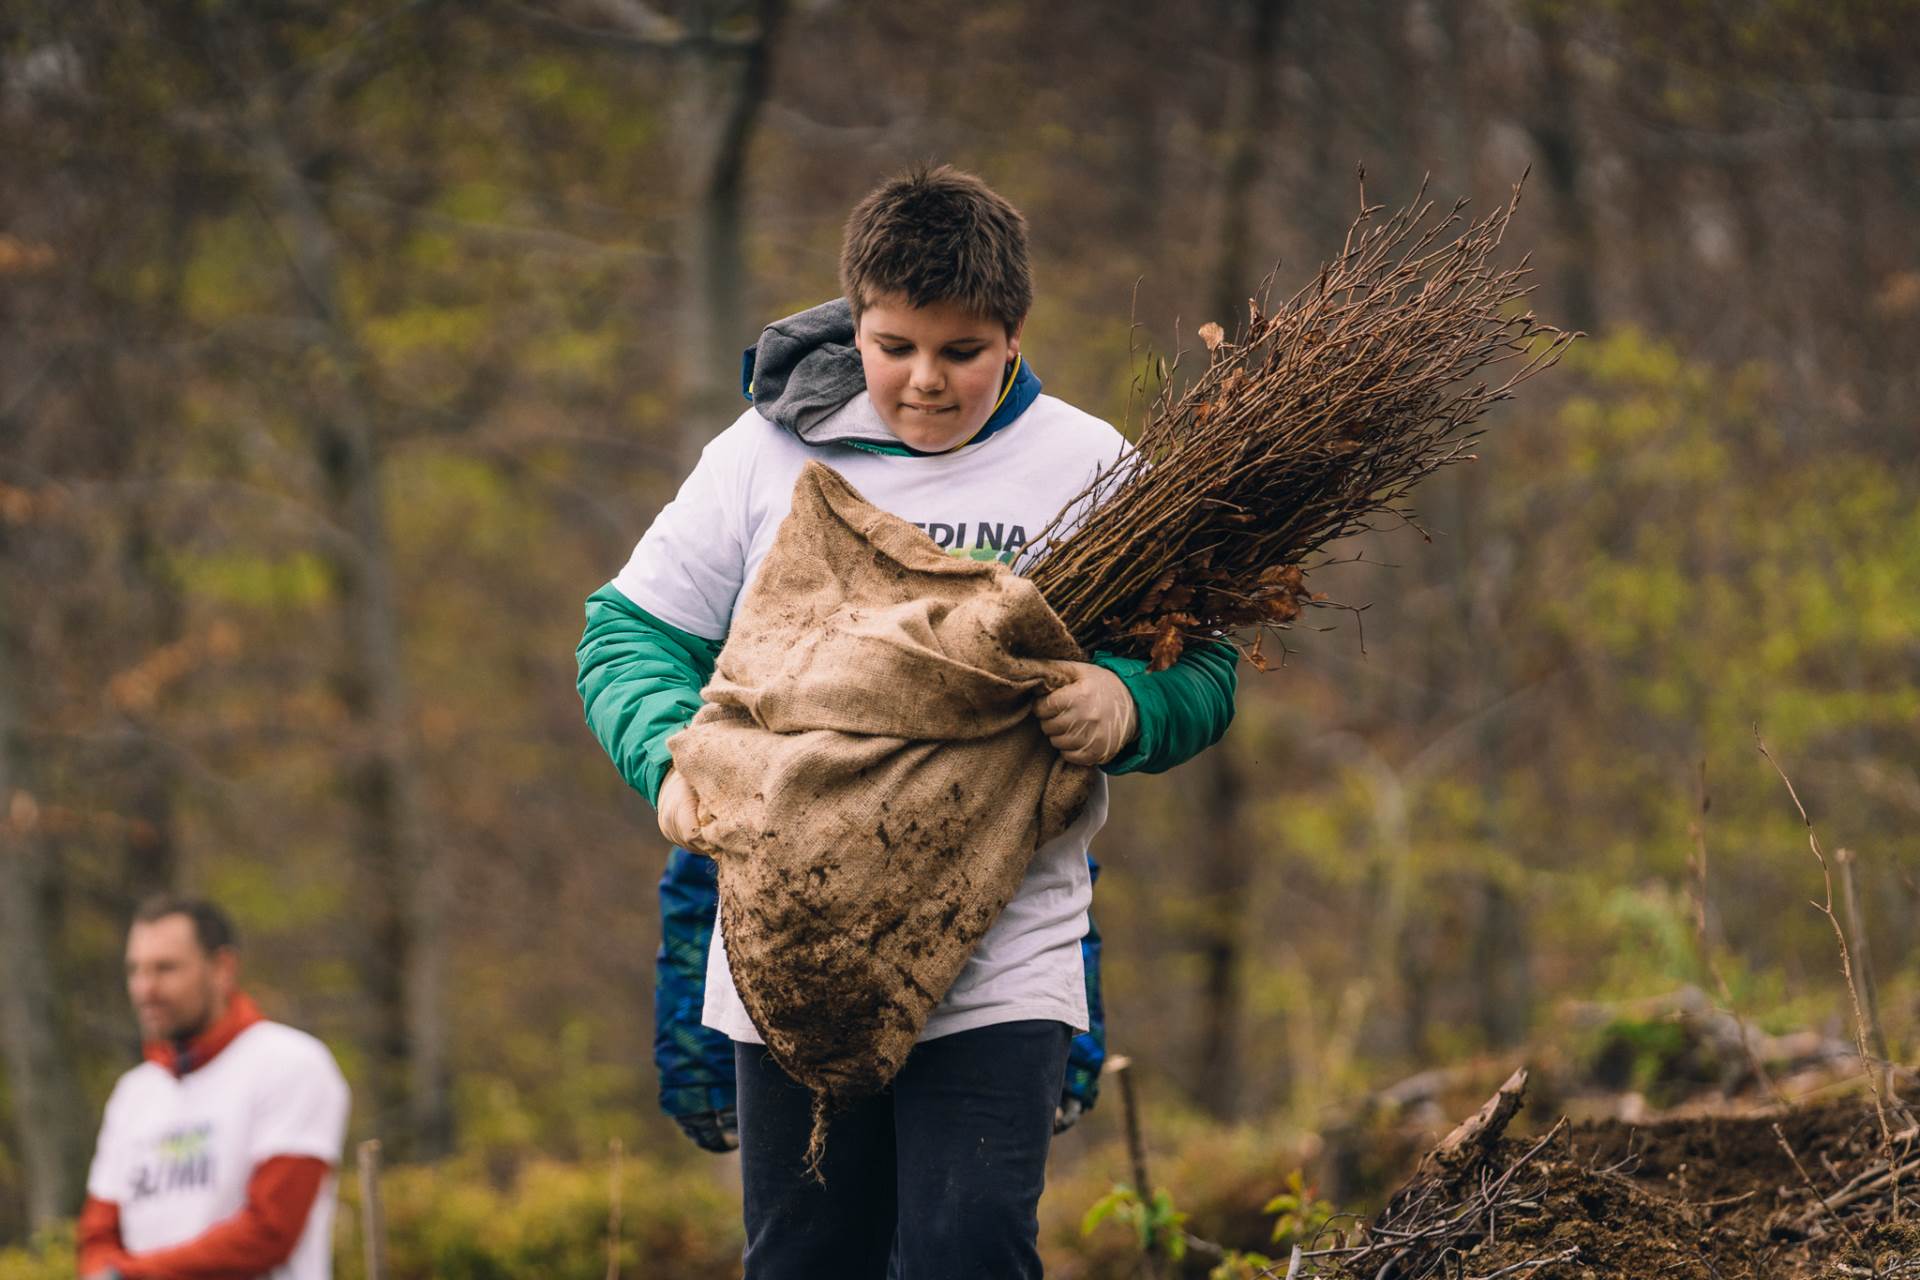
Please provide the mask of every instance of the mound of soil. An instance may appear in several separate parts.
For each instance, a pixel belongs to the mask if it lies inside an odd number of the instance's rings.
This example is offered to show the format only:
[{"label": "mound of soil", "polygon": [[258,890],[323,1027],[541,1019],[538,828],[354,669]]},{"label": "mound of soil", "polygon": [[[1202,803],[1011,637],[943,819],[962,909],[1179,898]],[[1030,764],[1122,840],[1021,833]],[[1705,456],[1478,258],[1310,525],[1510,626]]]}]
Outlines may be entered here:
[{"label": "mound of soil", "polygon": [[1493,1114],[1494,1101],[1435,1150],[1369,1227],[1360,1252],[1331,1258],[1322,1275],[1390,1280],[1461,1276],[1577,1280],[1623,1277],[1681,1280],[1838,1280],[1842,1277],[1920,1278],[1920,1134],[1904,1116],[1892,1115],[1894,1163],[1900,1172],[1898,1204],[1879,1121],[1871,1100],[1851,1099],[1760,1113],[1702,1115],[1635,1125],[1614,1121],[1556,1126],[1542,1138],[1503,1137],[1518,1091],[1505,1115]]}]

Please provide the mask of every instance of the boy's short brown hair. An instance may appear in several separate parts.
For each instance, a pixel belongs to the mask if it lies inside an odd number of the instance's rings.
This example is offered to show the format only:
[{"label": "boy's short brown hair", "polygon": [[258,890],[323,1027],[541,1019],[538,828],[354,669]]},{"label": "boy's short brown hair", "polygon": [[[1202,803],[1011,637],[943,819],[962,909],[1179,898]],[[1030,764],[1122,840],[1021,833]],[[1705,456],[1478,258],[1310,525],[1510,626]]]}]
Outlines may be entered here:
[{"label": "boy's short brown hair", "polygon": [[1019,211],[977,177],[948,165],[919,166],[871,191],[853,210],[846,225],[840,263],[841,285],[857,320],[865,307],[890,294],[903,294],[911,308],[947,301],[1002,322],[1011,333],[1031,308],[1033,293],[1025,220]]}]

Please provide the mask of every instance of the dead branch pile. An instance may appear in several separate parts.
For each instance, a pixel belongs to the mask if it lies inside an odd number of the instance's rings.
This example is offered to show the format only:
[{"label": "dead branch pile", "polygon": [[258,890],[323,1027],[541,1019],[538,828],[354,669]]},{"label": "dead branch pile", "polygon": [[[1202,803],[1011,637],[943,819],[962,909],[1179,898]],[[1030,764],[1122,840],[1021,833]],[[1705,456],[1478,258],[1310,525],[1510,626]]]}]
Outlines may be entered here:
[{"label": "dead branch pile", "polygon": [[1920,1223],[1897,1187],[1920,1170],[1920,1125],[1895,1134],[1890,1157],[1879,1139],[1873,1105],[1857,1097],[1751,1113],[1705,1113],[1636,1125],[1607,1120],[1573,1127],[1563,1118],[1537,1139],[1506,1136],[1527,1082],[1523,1069],[1427,1155],[1374,1219],[1359,1226],[1338,1218],[1289,1258],[1263,1273],[1292,1280],[1446,1280],[1525,1276],[1535,1280],[1590,1280],[1618,1276],[1665,1276],[1680,1280],[1808,1280],[1871,1275],[1879,1280],[1920,1280]]},{"label": "dead branch pile", "polygon": [[[1437,220],[1424,193],[1382,223],[1364,199],[1341,252],[1311,283],[1270,313],[1271,275],[1239,335],[1230,341],[1218,323],[1202,327],[1209,365],[1183,392],[1165,364],[1134,453],[1099,477],[1067,512],[1098,510],[1057,545],[1048,541],[1028,573],[1082,646],[1149,656],[1157,669],[1172,663],[1189,640],[1252,628],[1250,659],[1259,667],[1264,634],[1287,626],[1315,596],[1307,587],[1305,562],[1329,543],[1388,511],[1411,521],[1403,501],[1413,485],[1440,467],[1469,456],[1476,419],[1525,379],[1554,363],[1574,336],[1542,324],[1516,304],[1529,292],[1527,263],[1501,268],[1491,262],[1520,198],[1517,184],[1507,205],[1465,226],[1462,199]],[[1502,365],[1497,381],[1475,377]]]},{"label": "dead branch pile", "polygon": [[[1396,1194],[1375,1220],[1351,1234],[1336,1230],[1336,1243],[1299,1250],[1289,1261],[1291,1275],[1394,1277],[1399,1280],[1458,1275],[1460,1262],[1500,1232],[1501,1223],[1538,1211],[1549,1180],[1536,1158],[1565,1133],[1564,1119],[1517,1154],[1502,1145],[1503,1133],[1521,1105],[1528,1072],[1519,1068],[1473,1117],[1462,1123],[1426,1155],[1413,1178]],[[1579,1246],[1566,1245],[1541,1252],[1524,1270],[1579,1259]]]}]

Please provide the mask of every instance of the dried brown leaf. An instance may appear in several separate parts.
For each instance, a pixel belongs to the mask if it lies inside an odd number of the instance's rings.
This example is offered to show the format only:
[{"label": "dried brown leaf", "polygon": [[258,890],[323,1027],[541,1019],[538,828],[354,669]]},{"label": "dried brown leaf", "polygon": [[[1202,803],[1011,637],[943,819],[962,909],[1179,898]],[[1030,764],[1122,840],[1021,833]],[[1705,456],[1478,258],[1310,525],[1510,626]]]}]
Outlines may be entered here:
[{"label": "dried brown leaf", "polygon": [[1172,625],[1164,625],[1151,647],[1149,669],[1156,671],[1164,670],[1172,666],[1178,659],[1184,647],[1184,637]]},{"label": "dried brown leaf", "polygon": [[1301,607],[1293,595],[1275,595],[1264,598],[1263,605],[1267,617],[1276,623],[1290,622],[1298,616]]},{"label": "dried brown leaf", "polygon": [[1304,581],[1304,573],[1298,564],[1271,566],[1261,571],[1257,580],[1261,586],[1277,586],[1296,591],[1302,588]]}]

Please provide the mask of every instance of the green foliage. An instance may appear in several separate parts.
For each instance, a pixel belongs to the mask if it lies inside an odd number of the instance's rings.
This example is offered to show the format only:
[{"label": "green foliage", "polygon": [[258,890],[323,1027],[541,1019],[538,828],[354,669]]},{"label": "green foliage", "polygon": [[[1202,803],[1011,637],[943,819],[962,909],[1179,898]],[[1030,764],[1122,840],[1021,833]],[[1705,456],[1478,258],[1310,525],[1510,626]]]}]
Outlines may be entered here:
[{"label": "green foliage", "polygon": [[1605,974],[1605,989],[1621,997],[1672,990],[1678,984],[1704,982],[1690,906],[1683,888],[1656,879],[1606,890],[1599,904],[1596,919],[1617,942]]},{"label": "green foliage", "polygon": [[1597,390],[1571,398],[1560,413],[1552,453],[1536,457],[1557,511],[1546,551],[1563,587],[1545,600],[1547,618],[1579,649],[1620,665],[1627,697],[1650,715],[1705,726],[1762,722],[1780,743],[1800,743],[1864,724],[1896,728],[1910,726],[1920,695],[1898,646],[1920,626],[1920,518],[1900,477],[1864,458],[1788,445],[1764,411],[1767,379],[1754,369],[1721,380],[1679,361],[1671,349],[1628,331],[1593,345],[1573,362]]},{"label": "green foliage", "polygon": [[1093,1204],[1082,1219],[1081,1234],[1090,1236],[1102,1222],[1110,1220],[1131,1228],[1136,1235],[1141,1253],[1152,1252],[1176,1261],[1184,1257],[1187,1247],[1187,1238],[1184,1227],[1189,1215],[1174,1208],[1170,1193],[1164,1189],[1156,1189],[1149,1199],[1143,1200],[1135,1189],[1125,1184],[1115,1184],[1111,1191]]},{"label": "green foliage", "polygon": [[1259,1252],[1227,1249],[1222,1258],[1208,1273],[1208,1280],[1263,1280],[1273,1274],[1272,1269],[1276,1264],[1274,1259]]},{"label": "green foliage", "polygon": [[72,1224],[63,1224],[53,1230],[40,1233],[24,1244],[0,1249],[0,1280],[71,1280],[77,1274]]},{"label": "green foliage", "polygon": [[248,550],[197,553],[181,552],[171,557],[171,567],[185,589],[209,603],[260,609],[302,610],[320,604],[329,594],[329,575],[323,561],[314,553],[298,552],[279,556]]},{"label": "green foliage", "polygon": [[1673,347],[1626,328],[1577,348],[1567,365],[1575,385],[1550,426],[1509,434],[1490,516],[1502,527],[1524,532],[1512,606],[1539,648],[1537,666],[1566,671],[1570,697],[1556,709],[1561,727],[1534,758],[1510,763],[1506,785],[1511,829],[1554,834],[1528,861],[1564,870],[1570,918],[1610,940],[1595,992],[1634,991],[1699,979],[1685,875],[1700,763],[1708,764],[1710,897],[1734,946],[1764,937],[1775,959],[1804,945],[1822,972],[1829,968],[1812,914],[1778,915],[1818,886],[1786,792],[1754,750],[1755,725],[1794,772],[1829,845],[1867,838],[1894,864],[1911,851],[1900,824],[1862,799],[1857,781],[1837,791],[1835,769],[1852,760],[1870,782],[1874,760],[1911,754],[1920,701],[1909,645],[1920,629],[1920,519],[1910,479],[1860,454],[1821,449],[1818,436],[1780,421],[1771,374],[1757,366],[1722,374],[1682,358]]},{"label": "green foliage", "polygon": [[[1263,1252],[1216,1246],[1206,1241],[1196,1241],[1186,1229],[1191,1215],[1176,1208],[1169,1190],[1158,1189],[1144,1202],[1135,1189],[1127,1184],[1117,1184],[1092,1204],[1081,1220],[1081,1236],[1090,1237],[1103,1222],[1115,1222],[1131,1229],[1139,1252],[1154,1253],[1178,1263],[1195,1247],[1211,1253],[1219,1248],[1219,1260],[1208,1272],[1209,1280],[1250,1280],[1274,1265],[1274,1260]],[[1260,1212],[1275,1216],[1270,1241],[1286,1249],[1310,1243],[1335,1214],[1335,1206],[1317,1197],[1298,1168],[1287,1174],[1284,1190],[1268,1200]]]},{"label": "green foliage", "polygon": [[1692,1039],[1678,1019],[1619,1019],[1606,1026],[1599,1037],[1596,1074],[1603,1079],[1617,1079],[1622,1086],[1652,1097],[1658,1102],[1672,1100],[1658,1095],[1670,1092],[1659,1087],[1673,1084],[1681,1073],[1692,1046]]},{"label": "green foliage", "polygon": [[555,1035],[522,1029],[499,1042],[494,1069],[464,1073],[456,1088],[456,1116],[470,1150],[493,1167],[507,1167],[543,1151],[581,1159],[604,1151],[610,1137],[632,1146],[638,1139],[632,1101],[641,1091],[636,1069],[631,1064],[607,1060],[600,1047],[606,1038],[593,1019],[583,1015],[570,1018]]},{"label": "green foliage", "polygon": [[[600,1280],[607,1272],[606,1244],[612,1203],[609,1165],[605,1161],[575,1164],[536,1159],[505,1180],[492,1176],[484,1162],[470,1159],[441,1165],[395,1169],[382,1182],[382,1198],[388,1224],[390,1273],[395,1280],[497,1280],[536,1275],[557,1280]],[[672,1172],[650,1161],[623,1160],[619,1183],[622,1273],[716,1278],[737,1273],[741,1239],[736,1198],[702,1167]],[[356,1231],[343,1231],[335,1272],[343,1280],[361,1280]],[[358,1224],[357,1188],[343,1180],[342,1223]]]},{"label": "green foliage", "polygon": [[1263,1212],[1276,1215],[1271,1238],[1273,1243],[1287,1247],[1312,1241],[1335,1214],[1335,1206],[1317,1197],[1313,1188],[1306,1184],[1303,1171],[1297,1169],[1288,1175],[1284,1190],[1269,1200],[1263,1208]]}]

